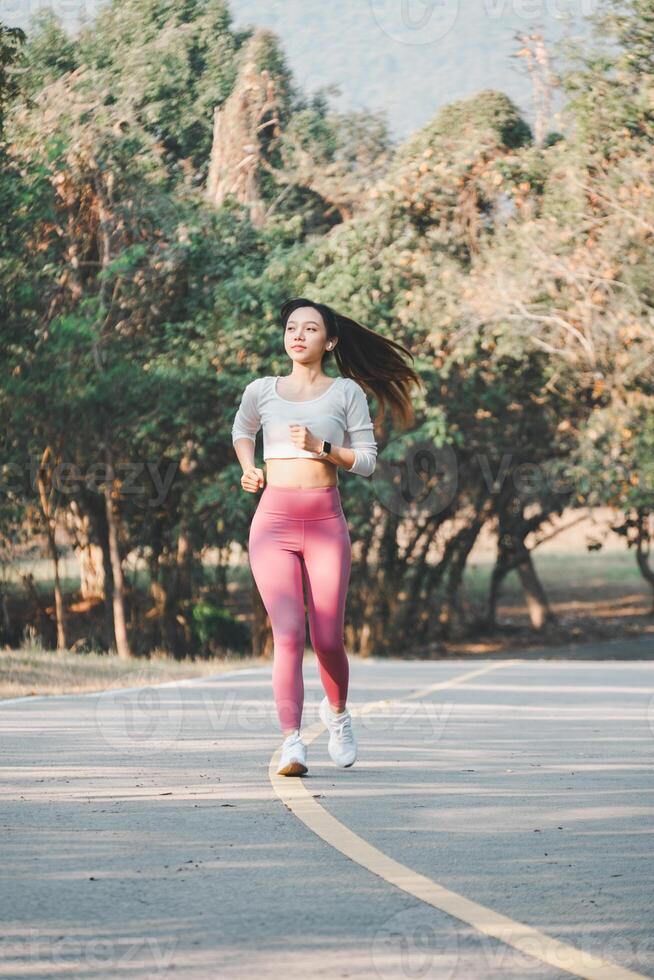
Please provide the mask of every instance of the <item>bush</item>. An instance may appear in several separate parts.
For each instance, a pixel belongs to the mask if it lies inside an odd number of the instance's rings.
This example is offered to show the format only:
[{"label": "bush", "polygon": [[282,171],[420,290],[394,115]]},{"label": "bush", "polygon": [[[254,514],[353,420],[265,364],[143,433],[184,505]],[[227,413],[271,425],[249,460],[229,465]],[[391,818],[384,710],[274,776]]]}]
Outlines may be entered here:
[{"label": "bush", "polygon": [[195,639],[201,647],[213,653],[228,650],[244,653],[249,650],[251,642],[251,634],[248,625],[234,618],[227,610],[217,607],[208,601],[200,601],[194,605],[192,613],[192,624]]}]

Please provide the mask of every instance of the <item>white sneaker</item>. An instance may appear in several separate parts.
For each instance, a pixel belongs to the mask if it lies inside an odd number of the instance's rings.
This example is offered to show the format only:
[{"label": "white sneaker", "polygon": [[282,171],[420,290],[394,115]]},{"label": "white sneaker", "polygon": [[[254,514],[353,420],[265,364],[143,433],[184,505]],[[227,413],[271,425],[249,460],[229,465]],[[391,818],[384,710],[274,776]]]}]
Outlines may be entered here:
[{"label": "white sneaker", "polygon": [[357,744],[352,727],[352,719],[350,713],[347,709],[339,715],[335,715],[326,695],[319,706],[319,715],[330,734],[328,746],[328,750],[333,762],[340,767],[350,767],[357,758]]},{"label": "white sneaker", "polygon": [[301,738],[299,729],[296,729],[288,735],[282,744],[280,762],[277,775],[294,776],[300,776],[308,771],[307,763],[307,747]]}]

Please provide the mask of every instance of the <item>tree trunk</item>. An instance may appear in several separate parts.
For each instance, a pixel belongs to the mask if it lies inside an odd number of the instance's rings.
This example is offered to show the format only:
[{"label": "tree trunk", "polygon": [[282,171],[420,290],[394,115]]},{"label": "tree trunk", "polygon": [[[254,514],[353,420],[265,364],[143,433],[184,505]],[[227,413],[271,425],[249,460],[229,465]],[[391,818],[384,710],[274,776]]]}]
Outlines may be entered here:
[{"label": "tree trunk", "polygon": [[59,556],[55,538],[56,516],[56,505],[52,506],[48,496],[46,485],[46,464],[51,455],[49,446],[44,453],[37,474],[37,485],[44,521],[50,555],[53,563],[54,579],[54,595],[56,626],[56,647],[59,651],[66,650],[65,608],[61,586],[59,567]]},{"label": "tree trunk", "polygon": [[487,622],[489,627],[496,626],[496,615],[501,583],[511,570],[516,569],[523,588],[528,613],[532,627],[536,630],[542,630],[546,624],[556,621],[556,616],[550,607],[546,593],[538,576],[531,554],[525,543],[527,537],[544,520],[545,514],[539,513],[526,520],[522,510],[512,511],[512,497],[496,503],[498,524],[497,529],[498,555],[491,579],[488,607]]},{"label": "tree trunk", "polygon": [[514,568],[516,569],[524,591],[528,613],[532,627],[537,630],[541,630],[547,623],[555,621],[556,617],[549,604],[547,596],[538,576],[530,553],[525,549],[521,561],[510,561],[504,556],[500,556],[492,572],[487,611],[487,627],[494,628],[497,624],[496,616],[500,593],[500,586],[507,574]]},{"label": "tree trunk", "polygon": [[21,573],[21,578],[33,602],[33,612],[28,614],[28,618],[34,617],[36,620],[36,628],[32,627],[45,641],[49,645],[53,640],[52,621],[38,593],[35,582],[33,573],[28,573]]},{"label": "tree trunk", "polygon": [[103,550],[100,545],[92,540],[92,522],[89,513],[82,511],[77,500],[72,500],[66,514],[66,523],[67,529],[73,541],[73,549],[79,565],[80,581],[80,594],[83,599],[104,598],[105,592],[105,575],[103,557]]},{"label": "tree trunk", "polygon": [[497,611],[500,595],[501,585],[509,569],[501,565],[499,560],[497,560],[492,571],[488,599],[486,618],[486,627],[494,630],[497,626]]},{"label": "tree trunk", "polygon": [[524,592],[528,611],[532,627],[537,630],[541,630],[554,617],[550,608],[547,596],[539,579],[530,553],[526,551],[524,556],[517,566],[517,570]]},{"label": "tree trunk", "polygon": [[189,602],[192,596],[192,575],[193,553],[190,538],[185,527],[181,526],[179,533],[177,545],[174,581],[174,609],[170,611],[174,615],[177,634],[181,633],[176,642],[177,652],[186,655],[193,652],[194,640],[193,632],[187,612]]},{"label": "tree trunk", "polygon": [[109,534],[106,518],[106,513],[103,507],[103,527],[104,547],[102,547],[103,575],[105,584],[104,601],[104,609],[105,635],[107,646],[110,647],[115,643],[115,637],[113,607],[113,580],[112,565],[110,553]]},{"label": "tree trunk", "polygon": [[89,541],[86,546],[78,550],[77,555],[80,568],[80,589],[81,597],[86,599],[95,598],[104,598],[105,592],[105,578],[103,552],[101,546]]},{"label": "tree trunk", "polygon": [[650,541],[649,526],[649,511],[645,509],[638,509],[637,514],[637,536],[636,557],[638,566],[640,573],[652,590],[652,607],[649,614],[654,615],[654,570],[649,566],[650,549],[651,545]]},{"label": "tree trunk", "polygon": [[241,65],[232,92],[222,105],[215,107],[213,121],[213,138],[207,177],[206,198],[218,208],[230,194],[249,208],[251,222],[256,226],[262,226],[265,217],[259,182],[259,174],[263,152],[262,133],[267,129],[266,135],[279,135],[278,111],[279,107],[275,80],[267,70],[257,68],[261,44],[265,44],[265,31],[256,30],[243,48]]},{"label": "tree trunk", "polygon": [[54,573],[54,589],[57,641],[57,650],[65,650],[67,646],[65,624],[65,605],[61,585],[59,565],[59,558],[53,534],[48,536],[49,544],[53,563]]},{"label": "tree trunk", "polygon": [[119,546],[118,523],[114,509],[112,496],[115,478],[112,463],[108,462],[108,478],[104,485],[105,507],[107,523],[109,547],[109,553],[112,575],[112,603],[114,634],[117,654],[122,659],[130,659],[132,655],[129,645],[127,632],[125,610],[125,585]]},{"label": "tree trunk", "polygon": [[193,553],[189,536],[185,528],[181,527],[178,535],[175,572],[176,590],[179,599],[189,599],[192,593],[192,559]]},{"label": "tree trunk", "polygon": [[3,643],[8,644],[10,641],[11,629],[12,625],[10,616],[6,589],[0,584],[0,605],[2,621],[2,639]]}]

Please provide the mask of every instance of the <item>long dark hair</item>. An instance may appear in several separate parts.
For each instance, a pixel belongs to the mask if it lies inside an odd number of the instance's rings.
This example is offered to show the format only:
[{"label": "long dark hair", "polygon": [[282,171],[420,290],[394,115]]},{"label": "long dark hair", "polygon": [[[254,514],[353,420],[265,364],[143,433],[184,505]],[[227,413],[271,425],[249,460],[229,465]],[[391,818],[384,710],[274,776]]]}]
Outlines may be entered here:
[{"label": "long dark hair", "polygon": [[329,338],[338,337],[338,342],[331,351],[326,351],[324,361],[332,354],[342,375],[353,379],[377,399],[379,407],[379,418],[383,417],[387,406],[391,407],[392,419],[405,429],[414,423],[414,417],[411,390],[414,385],[424,388],[424,382],[406,359],[414,360],[412,353],[402,345],[381,335],[326,305],[301,296],[287,301],[282,305],[280,313],[284,331],[290,314],[299,307],[312,307],[322,314]]}]

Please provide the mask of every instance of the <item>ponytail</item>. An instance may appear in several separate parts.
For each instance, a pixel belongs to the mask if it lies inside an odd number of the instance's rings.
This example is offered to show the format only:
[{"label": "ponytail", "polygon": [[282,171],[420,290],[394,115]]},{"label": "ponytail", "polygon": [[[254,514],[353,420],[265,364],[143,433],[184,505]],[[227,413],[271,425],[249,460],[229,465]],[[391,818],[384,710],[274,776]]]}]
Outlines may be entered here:
[{"label": "ponytail", "polygon": [[349,317],[337,312],[327,305],[300,297],[286,301],[280,310],[282,325],[285,330],[288,317],[296,308],[309,306],[320,312],[326,327],[328,338],[338,338],[338,342],[332,350],[325,352],[325,360],[332,354],[342,375],[353,379],[377,399],[379,407],[379,417],[383,417],[386,407],[390,407],[393,419],[403,428],[407,428],[414,423],[414,412],[411,396],[412,386],[424,387],[423,380],[407,360],[415,360],[410,351],[400,344],[366,327]]}]

